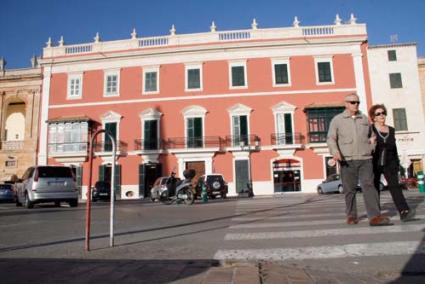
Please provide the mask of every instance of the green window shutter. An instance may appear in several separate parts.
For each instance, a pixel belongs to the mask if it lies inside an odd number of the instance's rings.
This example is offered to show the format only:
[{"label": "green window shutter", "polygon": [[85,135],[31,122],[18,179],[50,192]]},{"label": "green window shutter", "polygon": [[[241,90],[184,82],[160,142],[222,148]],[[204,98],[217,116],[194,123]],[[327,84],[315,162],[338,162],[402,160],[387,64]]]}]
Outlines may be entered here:
[{"label": "green window shutter", "polygon": [[318,65],[319,78],[319,82],[332,82],[332,79],[330,62],[319,62]]},{"label": "green window shutter", "polygon": [[192,148],[195,147],[202,147],[203,145],[203,135],[202,122],[202,118],[188,118],[187,121],[187,145]]},{"label": "green window shutter", "polygon": [[199,89],[200,87],[200,69],[188,69],[188,89]]},{"label": "green window shutter", "polygon": [[393,109],[394,127],[396,131],[407,131],[408,129],[407,123],[406,112],[404,108],[399,108],[397,109]]},{"label": "green window shutter", "polygon": [[121,165],[116,164],[115,169],[115,177],[114,181],[115,187],[115,193],[117,196],[118,198],[121,194]]},{"label": "green window shutter", "polygon": [[139,197],[145,197],[145,190],[146,184],[145,182],[146,168],[144,164],[139,164]]},{"label": "green window shutter", "polygon": [[144,149],[149,150],[159,149],[158,148],[158,121],[156,120],[148,120],[144,122]]},{"label": "green window shutter", "polygon": [[236,87],[239,86],[245,86],[244,70],[244,66],[235,66],[231,68],[232,78],[232,86]]},{"label": "green window shutter", "polygon": [[287,64],[276,64],[274,65],[275,75],[275,83],[278,84],[286,84],[289,82],[288,77],[288,71]]},{"label": "green window shutter", "polygon": [[105,171],[106,165],[100,165],[99,168],[99,176],[98,180],[101,181],[106,181],[104,180],[105,178]]},{"label": "green window shutter", "polygon": [[240,124],[240,135],[241,141],[244,141],[247,146],[249,144],[248,129],[247,120],[247,116],[245,115],[241,115],[243,116],[239,116]]},{"label": "green window shutter", "polygon": [[401,73],[391,73],[390,75],[389,73],[390,83],[390,87],[393,88],[402,88],[402,82]]},{"label": "green window shutter", "polygon": [[292,118],[291,114],[287,113],[284,114],[285,128],[285,143],[288,144],[293,144],[292,127]]},{"label": "green window shutter", "polygon": [[[115,140],[116,144],[117,143],[116,139],[117,135],[117,123],[115,122],[111,123],[105,123],[105,130],[108,131]],[[105,140],[104,151],[112,151],[112,142],[108,135],[105,134]]]},{"label": "green window shutter", "polygon": [[248,187],[247,185],[249,182],[249,175],[248,160],[235,160],[235,172],[236,188],[236,192],[239,193],[246,191]]},{"label": "green window shutter", "polygon": [[388,50],[388,60],[391,61],[397,61],[397,59],[396,50]]}]

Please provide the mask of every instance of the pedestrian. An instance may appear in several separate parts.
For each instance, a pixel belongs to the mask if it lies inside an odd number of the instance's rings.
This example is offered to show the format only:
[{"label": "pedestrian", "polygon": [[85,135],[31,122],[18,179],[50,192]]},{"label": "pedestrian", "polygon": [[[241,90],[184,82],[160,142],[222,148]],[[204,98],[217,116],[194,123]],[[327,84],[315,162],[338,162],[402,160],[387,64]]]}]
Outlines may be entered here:
[{"label": "pedestrian", "polygon": [[343,189],[345,199],[346,207],[347,224],[352,225],[357,224],[358,220],[356,198],[356,188],[359,180],[363,191],[363,196],[370,226],[377,226],[392,225],[389,218],[381,215],[380,210],[378,193],[374,185],[374,181],[372,159],[372,152],[374,145],[369,136],[370,127],[367,117],[359,111],[360,100],[356,93],[345,96],[345,110],[333,118],[330,124],[327,139],[327,143],[331,154],[334,160],[339,162],[340,166]]},{"label": "pedestrian", "polygon": [[369,110],[369,116],[373,122],[372,129],[376,137],[376,146],[373,155],[373,160],[374,180],[375,186],[379,193],[381,175],[384,175],[388,185],[388,189],[392,197],[394,203],[399,213],[401,222],[413,220],[416,213],[415,209],[408,206],[399,183],[398,175],[400,164],[395,137],[395,130],[393,127],[386,125],[387,108],[382,104],[375,104]]}]

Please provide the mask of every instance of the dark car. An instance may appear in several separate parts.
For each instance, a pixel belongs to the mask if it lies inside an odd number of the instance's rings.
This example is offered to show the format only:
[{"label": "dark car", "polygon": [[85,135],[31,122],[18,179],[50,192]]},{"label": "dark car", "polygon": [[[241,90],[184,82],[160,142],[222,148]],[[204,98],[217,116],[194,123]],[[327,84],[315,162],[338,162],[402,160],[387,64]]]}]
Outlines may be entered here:
[{"label": "dark car", "polygon": [[196,187],[196,194],[197,198],[200,198],[202,193],[202,187],[205,185],[207,193],[209,198],[213,199],[217,196],[220,195],[221,198],[226,198],[228,191],[228,186],[223,177],[221,174],[209,174],[199,177]]},{"label": "dark car", "polygon": [[15,202],[16,197],[15,193],[13,189],[13,185],[11,184],[0,184],[0,202]]},{"label": "dark car", "polygon": [[[92,189],[92,201],[95,202],[98,200],[105,200],[109,201],[111,198],[111,186],[109,182],[105,181],[97,181]],[[116,199],[115,197],[114,201]]]}]

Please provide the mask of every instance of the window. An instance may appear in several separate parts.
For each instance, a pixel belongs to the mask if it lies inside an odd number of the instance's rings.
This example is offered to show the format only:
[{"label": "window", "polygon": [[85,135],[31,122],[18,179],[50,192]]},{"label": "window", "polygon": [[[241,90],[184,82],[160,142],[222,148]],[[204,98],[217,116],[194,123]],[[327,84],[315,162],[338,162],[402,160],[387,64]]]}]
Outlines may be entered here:
[{"label": "window", "polygon": [[290,85],[289,66],[289,61],[287,60],[273,60],[273,65],[272,63],[273,69],[273,85],[275,86],[286,85]]},{"label": "window", "polygon": [[49,142],[48,146],[49,150],[49,153],[66,153],[83,152],[87,152],[88,138],[88,122],[83,121],[81,122],[69,122],[53,123],[49,124],[49,129],[48,138]]},{"label": "window", "polygon": [[404,108],[400,108],[396,109],[393,109],[393,113],[394,125],[395,131],[407,131],[408,129],[406,116],[406,112]]},{"label": "window", "polygon": [[244,142],[245,145],[249,145],[248,128],[248,120],[246,115],[241,115],[237,116],[233,116],[232,118],[233,128],[233,134],[234,138],[233,139],[233,146],[239,146],[240,142]]},{"label": "window", "polygon": [[186,91],[201,90],[202,88],[202,66],[200,65],[189,65],[187,66],[186,67]]},{"label": "window", "polygon": [[186,135],[187,142],[186,144],[188,148],[199,148],[203,147],[203,135],[202,122],[202,118],[200,117],[193,117],[191,118],[187,118],[187,137]]},{"label": "window", "polygon": [[388,60],[391,61],[397,61],[397,59],[396,50],[388,50],[387,52],[388,56]]},{"label": "window", "polygon": [[315,61],[316,69],[316,80],[317,84],[329,84],[334,83],[333,75],[332,58],[326,59],[321,58],[317,59],[316,57]]},{"label": "window", "polygon": [[68,99],[77,99],[82,97],[82,75],[70,75],[68,78],[68,91],[67,95]]},{"label": "window", "polygon": [[145,120],[144,123],[144,133],[143,146],[145,150],[154,150],[158,149],[158,120],[154,119],[156,120]]},{"label": "window", "polygon": [[344,107],[337,107],[335,108],[322,108],[306,109],[307,116],[308,130],[309,143],[321,143],[326,142],[328,129],[331,121],[334,116],[344,111]]},{"label": "window", "polygon": [[104,96],[119,96],[119,71],[107,71],[109,72],[105,72],[105,81],[104,92]]},{"label": "window", "polygon": [[246,78],[246,63],[244,62],[237,62],[235,63],[231,63],[230,66],[230,80],[231,84],[230,88],[243,88],[247,87]]},{"label": "window", "polygon": [[143,93],[147,94],[154,93],[158,93],[159,91],[159,69],[160,68],[157,67],[153,68],[145,68],[144,71],[143,89]]},{"label": "window", "polygon": [[391,73],[390,75],[389,73],[390,82],[390,86],[392,89],[397,88],[402,88],[402,82],[401,73]]},{"label": "window", "polygon": [[277,130],[276,141],[278,145],[287,144],[293,144],[294,142],[293,132],[292,121],[292,114],[290,113],[276,113],[276,126]]}]

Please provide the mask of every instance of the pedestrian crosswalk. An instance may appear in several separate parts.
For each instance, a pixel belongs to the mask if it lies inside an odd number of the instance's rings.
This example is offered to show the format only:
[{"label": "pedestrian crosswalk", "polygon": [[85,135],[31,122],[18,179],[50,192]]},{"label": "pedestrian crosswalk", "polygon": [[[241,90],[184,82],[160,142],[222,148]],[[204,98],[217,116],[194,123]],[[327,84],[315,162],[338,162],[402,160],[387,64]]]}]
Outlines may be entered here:
[{"label": "pedestrian crosswalk", "polygon": [[239,200],[235,210],[235,216],[226,232],[222,247],[215,253],[214,258],[223,261],[269,260],[274,261],[331,259],[402,255],[407,256],[418,254],[425,255],[425,212],[424,203],[425,195],[415,192],[407,192],[406,195],[409,206],[416,209],[417,213],[415,220],[405,223],[401,223],[389,192],[384,192],[381,197],[382,213],[390,217],[393,222],[393,226],[370,227],[366,215],[363,200],[358,197],[358,210],[361,221],[356,225],[345,225],[345,204],[343,195],[294,195],[287,198],[270,198]]}]

